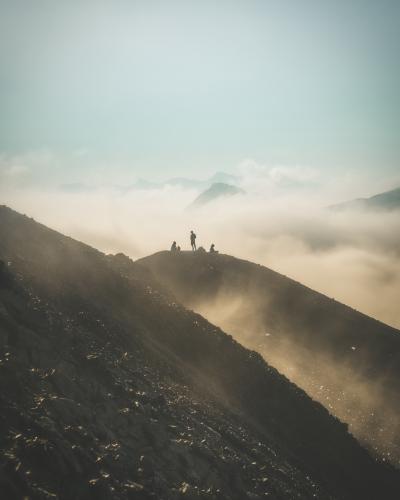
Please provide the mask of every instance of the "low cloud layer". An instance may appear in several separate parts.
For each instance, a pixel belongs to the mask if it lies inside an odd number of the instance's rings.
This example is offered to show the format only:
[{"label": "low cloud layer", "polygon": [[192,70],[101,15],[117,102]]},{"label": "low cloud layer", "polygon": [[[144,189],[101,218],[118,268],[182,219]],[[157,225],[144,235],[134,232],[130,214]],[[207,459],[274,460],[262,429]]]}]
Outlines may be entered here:
[{"label": "low cloud layer", "polygon": [[[173,239],[185,249],[189,248],[188,234],[191,228],[198,234],[198,242],[206,248],[213,242],[220,251],[257,262],[272,268],[359,310],[394,326],[400,327],[400,313],[398,309],[398,299],[400,292],[400,212],[378,213],[335,213],[324,208],[329,204],[365,194],[372,194],[376,190],[395,187],[393,178],[379,184],[366,178],[355,178],[352,172],[329,178],[312,168],[279,166],[270,168],[249,160],[242,162],[234,173],[238,176],[238,184],[247,191],[245,195],[221,199],[196,211],[186,211],[187,207],[199,193],[196,189],[184,189],[178,186],[165,185],[156,189],[122,190],[115,187],[118,182],[93,186],[89,189],[66,190],[58,188],[64,181],[79,182],[79,177],[59,178],[53,172],[58,168],[51,155],[45,152],[40,155],[10,159],[3,156],[0,160],[0,201],[60,231],[109,253],[124,252],[134,259],[162,249],[168,249]],[[46,177],[47,172],[49,181],[37,180]],[[36,168],[41,172],[39,176],[34,174]]]}]

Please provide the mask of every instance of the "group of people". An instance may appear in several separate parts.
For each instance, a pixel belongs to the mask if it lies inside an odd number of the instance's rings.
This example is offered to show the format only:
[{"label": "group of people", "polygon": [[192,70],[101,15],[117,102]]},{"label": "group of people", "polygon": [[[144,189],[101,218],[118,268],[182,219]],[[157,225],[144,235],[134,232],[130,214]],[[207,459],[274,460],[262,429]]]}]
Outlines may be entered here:
[{"label": "group of people", "polygon": [[[197,251],[196,240],[197,237],[193,230],[191,230],[190,235],[190,242],[192,251]],[[177,252],[181,251],[181,248],[174,240],[171,246],[171,251],[173,252]],[[209,250],[209,253],[218,253],[215,247],[214,243],[212,243]]]}]

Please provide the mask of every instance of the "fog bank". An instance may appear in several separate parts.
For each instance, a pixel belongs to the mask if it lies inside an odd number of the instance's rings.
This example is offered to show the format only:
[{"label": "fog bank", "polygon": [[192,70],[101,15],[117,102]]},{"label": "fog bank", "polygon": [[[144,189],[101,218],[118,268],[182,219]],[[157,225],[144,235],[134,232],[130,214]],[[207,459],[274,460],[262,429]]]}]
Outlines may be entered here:
[{"label": "fog bank", "polygon": [[[294,166],[267,167],[252,160],[245,160],[235,169],[235,183],[245,191],[244,195],[222,198],[196,210],[186,210],[200,192],[200,188],[162,183],[153,188],[137,189],[116,174],[114,181],[101,175],[96,185],[93,176],[84,179],[58,175],[59,165],[51,154],[43,153],[26,157],[0,158],[0,202],[28,215],[47,225],[108,253],[123,252],[135,259],[169,247],[174,239],[184,248],[189,248],[189,230],[194,229],[198,236],[198,244],[208,249],[212,241],[220,251],[260,263],[299,281],[384,322],[400,328],[398,301],[400,294],[400,212],[336,212],[326,209],[328,205],[362,195],[366,196],[400,184],[400,179],[374,179],[346,172],[330,177],[313,168]],[[75,180],[83,182],[64,184]]]}]

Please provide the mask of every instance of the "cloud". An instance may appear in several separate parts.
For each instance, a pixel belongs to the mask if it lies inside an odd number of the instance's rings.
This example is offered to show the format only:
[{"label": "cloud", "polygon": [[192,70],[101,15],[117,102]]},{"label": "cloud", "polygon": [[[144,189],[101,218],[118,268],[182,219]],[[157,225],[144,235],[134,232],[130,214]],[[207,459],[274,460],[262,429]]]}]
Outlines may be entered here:
[{"label": "cloud", "polygon": [[[10,168],[13,173],[8,179],[8,184],[0,183],[0,201],[63,233],[85,242],[107,253],[123,252],[134,259],[169,247],[174,239],[184,249],[189,249],[189,230],[194,229],[198,237],[198,244],[207,248],[213,241],[219,251],[262,264],[384,322],[400,328],[400,314],[398,304],[400,293],[400,213],[341,213],[328,210],[325,206],[341,200],[340,196],[355,195],[361,185],[372,187],[366,179],[354,178],[353,188],[350,174],[329,178],[308,168],[292,167],[267,167],[251,161],[240,165],[240,183],[247,191],[243,196],[224,198],[191,212],[184,209],[198,196],[198,190],[169,185],[149,189],[127,190],[116,189],[112,184],[99,185],[94,189],[85,189],[86,179],[76,179],[80,184],[62,188],[55,182],[41,185],[37,179],[30,184],[12,183],[9,178],[29,176],[33,167],[39,160],[39,156],[26,161],[16,160],[0,168],[1,175]],[[377,428],[386,430],[379,434],[378,445],[388,452],[398,430],[396,415],[383,401],[384,385],[378,381],[372,385],[340,371],[330,359],[319,359],[321,376],[316,387],[304,369],[309,360],[288,344],[280,350],[260,352],[277,368],[319,400],[343,420],[350,422],[352,433],[376,446]],[[217,301],[203,311],[207,317],[221,325],[231,317],[238,329],[235,312],[245,306],[254,307],[255,298],[241,295],[222,304]],[[328,402],[320,387],[326,383],[333,383],[339,397]],[[40,167],[43,175],[51,175],[51,160],[47,166]],[[246,329],[241,330],[241,335],[252,332],[251,322],[246,322]],[[349,419],[348,409],[355,415],[366,415],[361,419]],[[19,171],[18,165],[29,165],[28,171]],[[246,336],[240,336],[241,341],[247,344]],[[253,314],[253,320],[257,328],[257,317]],[[345,386],[347,397],[343,398]]]},{"label": "cloud", "polygon": [[47,183],[57,172],[59,165],[59,159],[53,153],[46,149],[29,152],[24,154],[12,155],[8,155],[4,154],[0,155],[0,178],[3,189],[10,188],[24,188],[36,185],[43,186],[43,183]]},{"label": "cloud", "polygon": [[11,177],[20,176],[26,174],[31,171],[30,170],[30,169],[27,165],[23,165],[13,164],[4,169],[3,173],[5,177]]},{"label": "cloud", "polygon": [[[246,189],[246,195],[220,200],[197,211],[188,213],[185,209],[197,196],[198,190],[169,185],[148,190],[119,190],[111,183],[98,184],[97,189],[59,189],[61,164],[67,163],[45,152],[8,159],[0,157],[1,193],[2,202],[62,232],[84,241],[106,252],[124,252],[134,259],[170,246],[174,239],[185,249],[189,246],[188,231],[195,228],[201,246],[208,248],[213,241],[220,251],[263,264],[291,277],[313,288],[393,325],[400,327],[400,314],[398,310],[398,299],[400,292],[400,218],[397,213],[363,214],[334,213],[323,208],[332,202],[341,200],[343,185],[347,194],[357,193],[360,185],[367,186],[366,178],[355,178],[351,192],[351,174],[328,176],[307,167],[269,167],[248,159],[239,165],[240,185]],[[78,176],[72,180],[85,183],[87,179]],[[72,182],[71,175],[66,180]]]},{"label": "cloud", "polygon": [[318,185],[321,175],[317,169],[306,166],[282,166],[284,165],[268,166],[260,163],[253,159],[246,159],[237,166],[237,170],[240,179],[240,183],[245,187],[258,191],[267,189],[269,193],[289,188],[314,187]]}]

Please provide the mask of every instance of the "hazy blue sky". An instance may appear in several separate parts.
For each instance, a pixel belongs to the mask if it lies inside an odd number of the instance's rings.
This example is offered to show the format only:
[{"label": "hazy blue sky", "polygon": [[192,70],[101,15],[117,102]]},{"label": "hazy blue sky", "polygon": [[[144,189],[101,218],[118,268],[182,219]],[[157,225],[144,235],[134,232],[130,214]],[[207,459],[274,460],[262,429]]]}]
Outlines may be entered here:
[{"label": "hazy blue sky", "polygon": [[[61,156],[79,158],[69,164],[84,173],[85,165],[118,166],[135,176],[160,177],[185,174],[200,177],[217,170],[229,170],[245,158],[254,158],[265,164],[305,165],[329,169],[370,169],[390,175],[399,168],[400,118],[400,2],[396,0],[259,0],[225,1],[45,0],[0,0],[0,154],[13,156],[45,150]],[[70,175],[76,180],[77,171]]]}]

